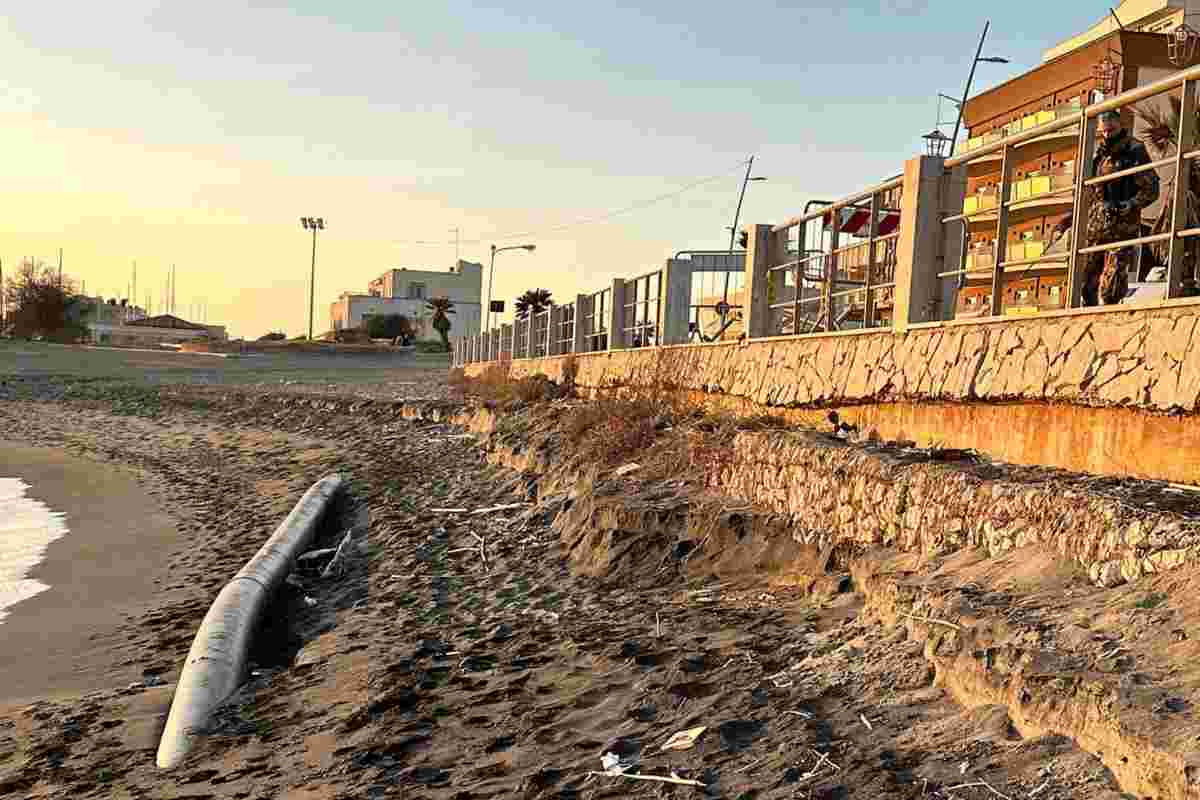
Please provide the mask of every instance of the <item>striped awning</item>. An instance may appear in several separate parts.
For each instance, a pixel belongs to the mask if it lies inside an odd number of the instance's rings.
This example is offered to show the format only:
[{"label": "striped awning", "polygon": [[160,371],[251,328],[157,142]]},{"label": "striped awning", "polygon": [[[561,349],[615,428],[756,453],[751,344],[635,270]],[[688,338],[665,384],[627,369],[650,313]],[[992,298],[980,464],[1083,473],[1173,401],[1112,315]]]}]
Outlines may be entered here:
[{"label": "striped awning", "polygon": [[[869,233],[870,209],[847,207],[839,210],[839,233],[852,236],[866,237]],[[899,225],[900,217],[898,211],[879,211],[878,218],[878,228],[877,235],[885,236],[895,232]],[[823,223],[826,228],[831,227],[832,213],[826,213],[823,218]]]}]

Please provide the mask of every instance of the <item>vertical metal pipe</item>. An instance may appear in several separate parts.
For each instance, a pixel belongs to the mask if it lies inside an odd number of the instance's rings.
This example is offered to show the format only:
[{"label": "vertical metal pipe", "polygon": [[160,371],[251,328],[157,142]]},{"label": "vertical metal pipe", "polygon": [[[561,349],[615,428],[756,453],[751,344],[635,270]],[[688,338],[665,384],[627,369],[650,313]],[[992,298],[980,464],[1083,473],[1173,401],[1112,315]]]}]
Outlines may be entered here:
[{"label": "vertical metal pipe", "polygon": [[1168,297],[1179,297],[1182,293],[1182,270],[1186,247],[1186,240],[1177,237],[1178,232],[1187,227],[1187,210],[1192,161],[1184,159],[1184,153],[1189,150],[1195,140],[1196,118],[1195,81],[1184,80],[1182,87],[1179,127],[1176,142],[1174,191],[1172,196],[1171,229],[1167,270],[1167,281]]},{"label": "vertical metal pipe", "polygon": [[1071,248],[1068,271],[1068,308],[1076,308],[1080,306],[1083,280],[1083,265],[1079,259],[1089,257],[1085,254],[1081,256],[1079,249],[1083,247],[1086,234],[1091,192],[1084,183],[1093,176],[1093,161],[1097,123],[1097,117],[1088,117],[1086,105],[1080,112],[1080,143],[1077,153],[1076,185]]}]

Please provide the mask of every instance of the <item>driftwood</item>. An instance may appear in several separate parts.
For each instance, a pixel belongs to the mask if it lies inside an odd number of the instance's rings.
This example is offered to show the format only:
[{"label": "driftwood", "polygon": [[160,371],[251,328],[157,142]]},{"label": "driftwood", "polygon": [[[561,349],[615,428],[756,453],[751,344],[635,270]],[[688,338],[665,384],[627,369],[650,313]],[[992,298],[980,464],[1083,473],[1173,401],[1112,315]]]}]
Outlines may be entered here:
[{"label": "driftwood", "polygon": [[352,532],[348,531],[336,550],[333,557],[321,573],[321,578],[328,578],[337,573],[339,576],[343,570],[341,563],[346,548],[350,542],[352,537]]}]

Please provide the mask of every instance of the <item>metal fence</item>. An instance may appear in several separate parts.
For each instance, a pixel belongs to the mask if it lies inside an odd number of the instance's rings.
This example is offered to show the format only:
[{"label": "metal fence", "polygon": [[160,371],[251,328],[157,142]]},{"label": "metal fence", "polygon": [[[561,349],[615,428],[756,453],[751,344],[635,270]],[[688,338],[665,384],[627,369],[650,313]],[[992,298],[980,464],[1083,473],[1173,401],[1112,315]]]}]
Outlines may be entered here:
[{"label": "metal fence", "polygon": [[555,347],[555,354],[562,354],[574,352],[576,329],[576,319],[577,311],[575,302],[558,307],[559,312],[555,324],[555,332],[553,336]]},{"label": "metal fence", "polygon": [[[655,346],[698,338],[707,342],[730,336],[695,337],[707,307],[730,314],[739,306],[746,316],[742,337],[826,335],[835,332],[890,327],[899,334],[918,323],[937,324],[956,318],[994,319],[1002,316],[1076,308],[1094,300],[1092,283],[1107,254],[1120,253],[1132,287],[1122,304],[1157,303],[1195,293],[1200,259],[1200,212],[1190,186],[1200,180],[1200,144],[1197,139],[1197,66],[1107,99],[1045,110],[997,134],[972,137],[965,152],[948,159],[926,158],[910,161],[904,174],[833,202],[812,202],[801,214],[777,226],[755,226],[747,253],[697,253],[669,260],[667,268],[620,281],[529,322],[517,321],[483,346],[469,336],[455,344],[455,363]],[[1174,102],[1174,144],[1148,164],[1104,175],[1093,175],[1099,114],[1112,110],[1129,112],[1140,104]],[[1160,194],[1163,210],[1158,222],[1118,241],[1090,240],[1087,224],[1095,193],[1106,184],[1150,170],[1165,173]],[[1067,234],[1055,240],[1046,235],[1046,225],[1028,236],[1023,229],[1029,219],[1074,214]],[[1055,156],[1048,171],[1019,167],[1033,150]],[[687,281],[676,280],[676,270],[690,273]]]},{"label": "metal fence", "polygon": [[597,352],[607,350],[609,346],[609,340],[608,329],[612,298],[612,289],[604,289],[590,295],[587,313],[584,319],[585,326],[584,333],[584,348],[586,352]]},{"label": "metal fence", "polygon": [[661,312],[662,305],[663,274],[662,270],[657,270],[624,282],[624,307],[622,317],[623,344],[626,348],[635,348],[654,346],[661,342],[662,324]]},{"label": "metal fence", "polygon": [[[1129,269],[1130,294],[1121,301],[1131,305],[1178,297],[1194,291],[1200,240],[1200,221],[1188,188],[1200,153],[1196,146],[1196,81],[1200,79],[1200,68],[1194,67],[1163,79],[1087,106],[1080,102],[1049,110],[1040,124],[1003,129],[999,138],[945,161],[946,168],[965,167],[969,175],[999,166],[993,182],[970,178],[975,190],[966,192],[961,213],[942,218],[943,225],[956,227],[962,238],[956,268],[938,274],[948,285],[944,295],[955,297],[955,316],[982,317],[1075,308],[1085,303],[1085,282],[1095,282],[1106,255],[1122,252],[1118,267]],[[1179,106],[1173,145],[1163,157],[1141,166],[1104,175],[1093,175],[1098,116],[1107,111],[1129,112],[1150,99],[1167,96]],[[1142,223],[1139,235],[1114,241],[1089,241],[1087,227],[1093,196],[1104,184],[1151,170],[1167,172],[1171,180],[1160,182],[1164,212],[1155,226]],[[1043,175],[1023,176],[1016,169],[1029,152],[1055,145],[1072,148],[1076,158]],[[1017,234],[1030,217],[1072,214],[1071,227],[1060,236],[1041,226],[1041,238]],[[1095,304],[1093,287],[1089,287],[1088,300]]]},{"label": "metal fence", "polygon": [[867,191],[832,203],[820,203],[818,208],[772,228],[771,259],[768,268],[768,329],[772,335],[798,334],[890,325],[897,256],[903,178],[895,178]]}]

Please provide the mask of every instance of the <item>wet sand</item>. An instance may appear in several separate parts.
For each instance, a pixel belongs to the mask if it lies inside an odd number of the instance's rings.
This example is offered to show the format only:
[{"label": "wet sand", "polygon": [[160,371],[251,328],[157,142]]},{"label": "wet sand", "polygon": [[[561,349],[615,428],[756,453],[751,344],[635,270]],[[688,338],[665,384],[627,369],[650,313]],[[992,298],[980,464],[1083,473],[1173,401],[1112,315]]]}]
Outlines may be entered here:
[{"label": "wet sand", "polygon": [[49,545],[45,559],[28,574],[51,588],[12,607],[0,630],[0,708],[33,699],[69,696],[122,686],[142,677],[139,665],[120,663],[117,651],[119,629],[128,614],[139,613],[153,604],[158,590],[154,580],[163,576],[168,557],[180,541],[173,522],[139,485],[133,472],[112,465],[89,461],[55,449],[31,447],[0,442],[0,475],[16,477],[31,485],[28,495],[65,514],[69,533]]}]

